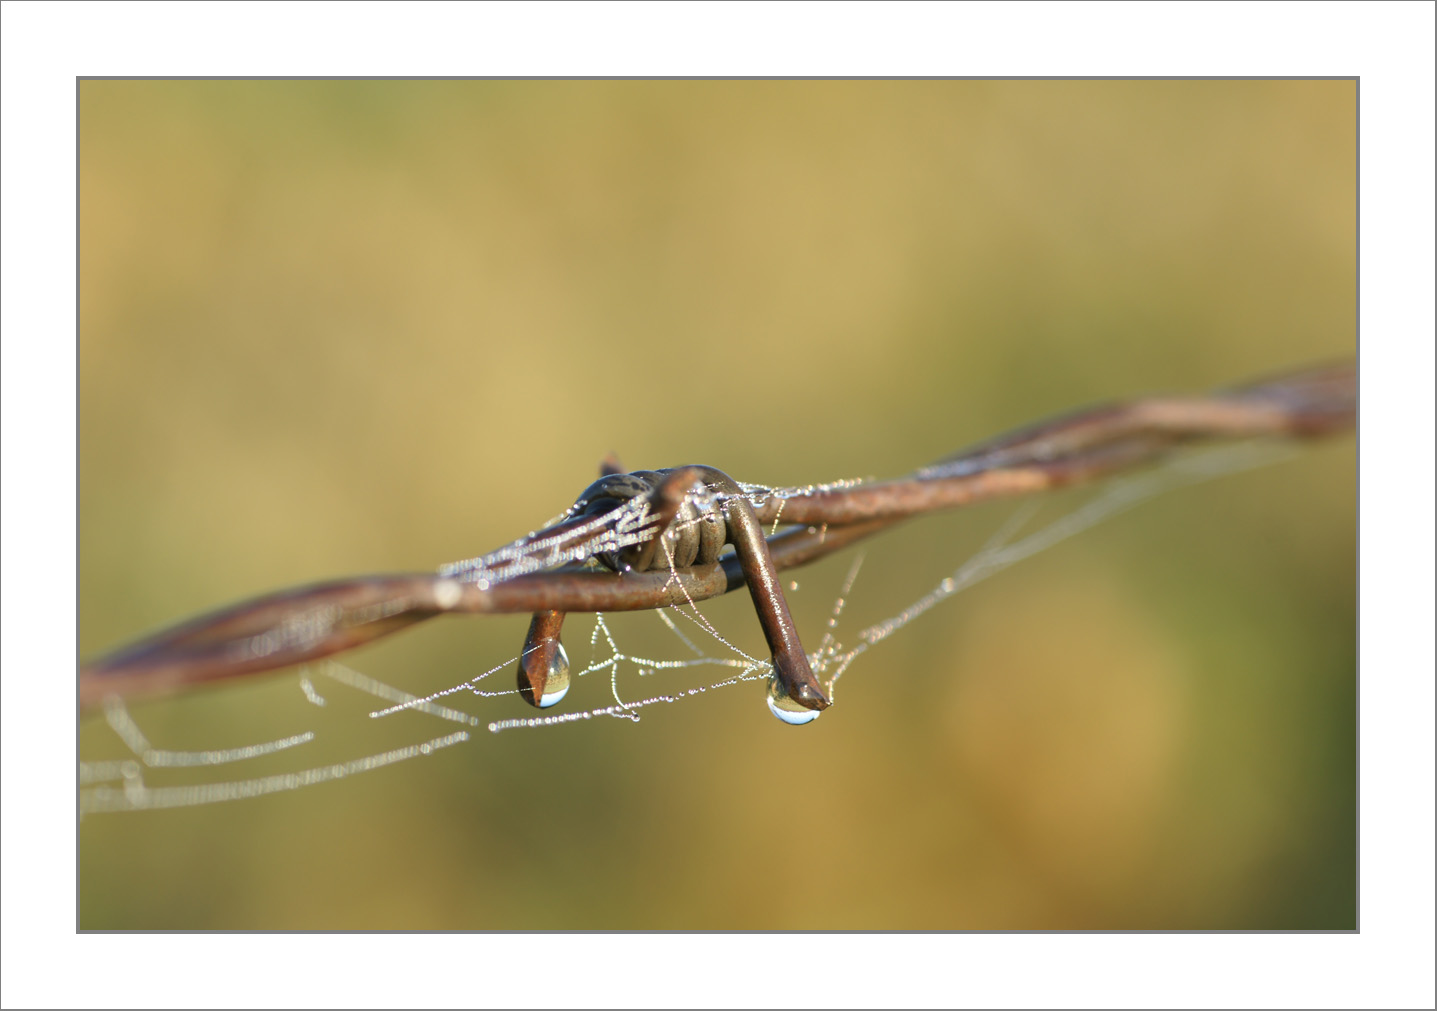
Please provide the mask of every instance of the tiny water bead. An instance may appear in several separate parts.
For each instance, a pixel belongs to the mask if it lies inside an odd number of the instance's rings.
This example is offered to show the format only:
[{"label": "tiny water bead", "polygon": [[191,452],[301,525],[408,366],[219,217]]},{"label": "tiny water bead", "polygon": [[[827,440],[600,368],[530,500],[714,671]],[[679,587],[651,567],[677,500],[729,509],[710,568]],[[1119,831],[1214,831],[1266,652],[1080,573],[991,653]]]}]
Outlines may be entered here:
[{"label": "tiny water bead", "polygon": [[766,701],[771,712],[780,720],[789,725],[803,725],[818,718],[820,711],[804,707],[790,697],[785,690],[778,677],[774,675],[769,678],[766,695]]},{"label": "tiny water bead", "polygon": [[546,709],[553,705],[558,705],[569,692],[569,655],[563,648],[563,643],[559,643],[559,647],[555,652],[549,664],[549,674],[543,683],[543,690],[539,695],[539,709]]},{"label": "tiny water bead", "polygon": [[562,642],[555,637],[540,642],[527,650],[521,658],[518,671],[518,685],[521,696],[533,706],[544,709],[554,706],[564,698],[571,686],[570,662]]},{"label": "tiny water bead", "polygon": [[567,693],[571,683],[570,662],[561,639],[563,614],[555,611],[538,611],[533,616],[519,661],[517,672],[517,686],[523,699],[537,708],[549,708],[561,701]]},{"label": "tiny water bead", "polygon": [[556,643],[548,665],[543,687],[537,700],[538,708],[549,708],[561,701],[567,693],[571,683],[569,659],[562,643]]}]

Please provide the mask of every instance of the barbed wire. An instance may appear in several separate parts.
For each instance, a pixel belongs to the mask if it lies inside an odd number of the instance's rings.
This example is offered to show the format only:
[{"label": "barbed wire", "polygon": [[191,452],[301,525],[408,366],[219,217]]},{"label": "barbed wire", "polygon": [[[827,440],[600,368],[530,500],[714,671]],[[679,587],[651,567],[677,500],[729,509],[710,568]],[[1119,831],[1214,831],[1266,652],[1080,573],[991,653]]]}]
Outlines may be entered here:
[{"label": "barbed wire", "polygon": [[[707,600],[747,585],[740,559],[730,555],[708,564],[647,571],[605,572],[583,561],[658,537],[676,515],[677,503],[638,498],[599,518],[563,513],[555,524],[480,557],[444,566],[436,573],[370,575],[304,586],[245,601],[181,624],[80,666],[77,693],[82,710],[108,699],[172,692],[209,681],[279,669],[351,650],[437,615],[642,610]],[[1357,421],[1357,365],[1347,362],[1304,369],[1203,396],[1144,398],[1082,410],[1009,433],[942,459],[900,478],[784,488],[738,486],[760,523],[774,530],[766,540],[774,571],[802,567],[916,515],[1094,481],[1159,460],[1179,447],[1199,440],[1267,438],[1308,439],[1348,431]]]}]

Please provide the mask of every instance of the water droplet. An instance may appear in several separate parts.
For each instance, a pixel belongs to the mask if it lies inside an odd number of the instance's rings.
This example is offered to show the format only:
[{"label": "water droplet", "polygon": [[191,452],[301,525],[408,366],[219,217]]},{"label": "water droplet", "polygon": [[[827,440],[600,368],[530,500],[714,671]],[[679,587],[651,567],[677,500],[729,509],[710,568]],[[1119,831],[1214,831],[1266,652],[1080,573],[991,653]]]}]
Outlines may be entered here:
[{"label": "water droplet", "polygon": [[789,697],[776,676],[771,676],[768,683],[766,699],[771,712],[780,720],[791,725],[801,725],[812,721],[822,714],[818,711],[805,708]]},{"label": "water droplet", "polygon": [[946,593],[953,593],[955,586],[955,581],[951,578],[945,578],[940,585],[941,589]]},{"label": "water droplet", "polygon": [[568,692],[571,683],[569,658],[561,642],[557,644],[547,671],[543,689],[538,701],[539,708],[548,708],[560,702]]},{"label": "water droplet", "polygon": [[790,592],[799,591],[799,583],[796,581],[790,581],[789,588]]},{"label": "water droplet", "polygon": [[442,609],[447,610],[458,604],[463,597],[463,589],[457,581],[450,579],[444,579],[437,582],[434,587],[434,596],[437,606]]}]

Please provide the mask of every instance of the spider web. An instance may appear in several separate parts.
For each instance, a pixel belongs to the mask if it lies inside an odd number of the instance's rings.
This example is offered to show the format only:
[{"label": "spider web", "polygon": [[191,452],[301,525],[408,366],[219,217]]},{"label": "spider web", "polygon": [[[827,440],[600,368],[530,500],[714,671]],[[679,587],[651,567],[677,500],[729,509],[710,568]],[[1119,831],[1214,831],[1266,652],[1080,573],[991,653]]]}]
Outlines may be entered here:
[{"label": "spider web", "polygon": [[[380,722],[401,713],[423,714],[427,728],[410,743],[357,757],[264,776],[231,777],[229,768],[261,757],[299,755],[320,736],[313,730],[235,748],[185,751],[160,748],[151,743],[120,700],[110,700],[103,712],[109,728],[130,753],[129,758],[79,762],[79,807],[81,815],[204,805],[302,789],[422,757],[475,739],[517,731],[553,730],[577,722],[609,718],[640,722],[645,710],[687,702],[748,682],[766,682],[772,673],[770,661],[745,652],[717,629],[694,601],[654,611],[667,629],[677,656],[655,657],[625,653],[604,614],[594,614],[589,663],[571,676],[607,678],[611,703],[567,713],[493,719],[470,712],[466,706],[492,706],[496,698],[511,712],[518,688],[502,688],[500,674],[513,671],[520,657],[511,656],[480,674],[422,697],[328,659],[299,667],[296,686],[310,705],[327,707],[329,691],[353,692],[377,702],[366,717]],[[948,599],[1007,568],[1163,492],[1287,459],[1299,452],[1288,446],[1253,442],[1181,454],[1146,472],[1109,480],[1080,505],[1025,534],[1042,505],[1034,499],[1017,508],[980,549],[928,591],[891,616],[848,635],[841,632],[842,615],[857,586],[863,555],[853,562],[835,600],[820,641],[808,653],[814,672],[836,702],[836,684],[863,656]],[[562,545],[556,539],[520,541],[492,553],[444,566],[440,574],[481,584],[584,559],[647,539],[658,521],[644,500],[636,499],[573,532]],[[159,787],[146,781],[149,772],[185,768],[219,769],[215,782]],[[740,485],[754,503],[862,483],[855,481],[778,490],[758,485]],[[708,671],[707,683],[653,691],[647,686],[683,671]],[[644,690],[627,697],[631,669]]]}]

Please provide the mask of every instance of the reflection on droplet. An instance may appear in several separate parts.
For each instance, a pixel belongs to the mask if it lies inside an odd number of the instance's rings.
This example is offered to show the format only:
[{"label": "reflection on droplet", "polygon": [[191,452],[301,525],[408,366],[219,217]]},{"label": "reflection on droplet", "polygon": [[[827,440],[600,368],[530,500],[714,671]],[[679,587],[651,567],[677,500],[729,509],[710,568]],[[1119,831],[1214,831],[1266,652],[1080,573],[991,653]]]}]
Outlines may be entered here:
[{"label": "reflection on droplet", "polygon": [[776,676],[770,676],[766,696],[767,704],[773,714],[782,721],[791,725],[802,725],[814,720],[821,715],[820,711],[805,708],[789,697]]},{"label": "reflection on droplet", "polygon": [[570,687],[570,666],[566,651],[561,643],[556,643],[543,688],[537,703],[540,708],[548,708],[560,702],[566,695]]}]

